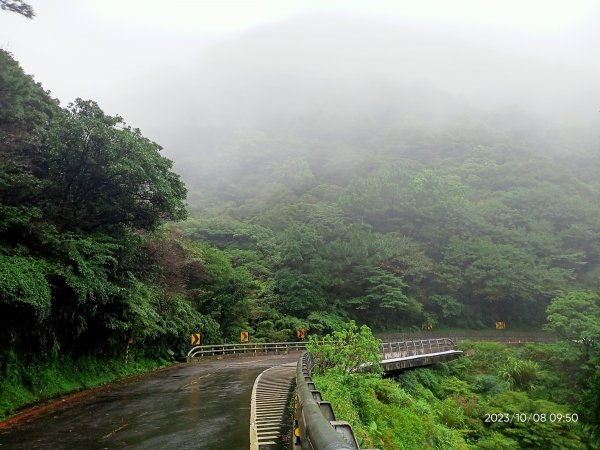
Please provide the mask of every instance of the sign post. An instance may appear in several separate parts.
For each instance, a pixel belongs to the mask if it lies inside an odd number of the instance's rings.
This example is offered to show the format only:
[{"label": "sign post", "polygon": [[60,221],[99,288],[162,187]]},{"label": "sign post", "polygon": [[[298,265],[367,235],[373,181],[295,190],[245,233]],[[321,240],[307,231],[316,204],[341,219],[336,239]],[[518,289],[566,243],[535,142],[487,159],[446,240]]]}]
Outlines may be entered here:
[{"label": "sign post", "polygon": [[128,364],[129,352],[130,345],[134,343],[133,337],[130,337],[127,342],[126,350],[125,355],[125,364]]}]

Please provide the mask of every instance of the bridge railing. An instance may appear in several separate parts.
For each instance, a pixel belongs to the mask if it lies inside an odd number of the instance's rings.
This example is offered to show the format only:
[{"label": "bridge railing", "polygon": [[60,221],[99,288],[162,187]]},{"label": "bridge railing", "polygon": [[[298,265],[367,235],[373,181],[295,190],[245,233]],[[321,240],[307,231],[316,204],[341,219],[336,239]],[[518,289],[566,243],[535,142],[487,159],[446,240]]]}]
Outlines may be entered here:
[{"label": "bridge railing", "polygon": [[275,343],[250,343],[228,344],[194,346],[187,354],[187,361],[190,362],[192,358],[214,356],[236,354],[248,354],[271,353],[286,353],[290,351],[301,351],[306,350],[306,342],[279,342]]},{"label": "bridge railing", "polygon": [[[187,361],[190,362],[194,358],[239,354],[285,353],[292,351],[302,351],[306,350],[306,342],[276,342],[274,343],[254,343],[220,344],[196,346],[191,348],[187,355]],[[452,339],[444,338],[426,339],[406,341],[392,341],[382,342],[380,349],[382,355],[382,359],[387,359],[439,352],[456,349],[456,344]]]},{"label": "bridge railing", "polygon": [[438,353],[457,349],[455,341],[448,338],[438,338],[434,339],[425,339],[405,341],[389,341],[381,343],[380,348],[383,360],[396,358],[400,358],[427,354]]}]

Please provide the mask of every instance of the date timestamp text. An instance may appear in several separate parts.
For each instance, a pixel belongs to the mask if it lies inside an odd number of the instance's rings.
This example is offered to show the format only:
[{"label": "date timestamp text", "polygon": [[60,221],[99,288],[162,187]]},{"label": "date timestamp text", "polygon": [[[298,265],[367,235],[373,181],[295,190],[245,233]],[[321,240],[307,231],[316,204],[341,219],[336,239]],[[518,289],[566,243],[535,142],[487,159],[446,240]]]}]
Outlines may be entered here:
[{"label": "date timestamp text", "polygon": [[487,423],[524,423],[529,422],[540,423],[544,423],[548,422],[553,423],[558,423],[562,422],[567,423],[576,423],[580,419],[576,413],[486,413],[484,420]]}]

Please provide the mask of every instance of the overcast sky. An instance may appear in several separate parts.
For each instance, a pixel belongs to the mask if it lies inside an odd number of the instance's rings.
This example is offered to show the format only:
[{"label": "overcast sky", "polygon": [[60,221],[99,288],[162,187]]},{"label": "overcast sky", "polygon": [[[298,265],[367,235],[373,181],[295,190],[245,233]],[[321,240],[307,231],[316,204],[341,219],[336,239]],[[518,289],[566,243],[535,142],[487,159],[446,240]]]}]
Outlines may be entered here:
[{"label": "overcast sky", "polygon": [[[413,27],[425,35],[445,33],[470,45],[490,49],[512,59],[511,73],[521,71],[524,77],[548,78],[547,92],[558,91],[566,98],[572,85],[574,101],[583,96],[595,98],[600,77],[600,0],[503,0],[499,1],[471,0],[356,1],[348,0],[237,0],[156,1],[151,0],[30,0],[37,16],[31,21],[15,14],[0,11],[0,46],[13,53],[23,67],[65,104],[77,97],[94,99],[111,114],[119,113],[144,131],[144,117],[131,104],[130,92],[139,86],[163,90],[143,81],[165,73],[193,73],[209,63],[198,64],[208,54],[213,55],[223,48],[236,58],[247,51],[246,61],[252,59],[254,49],[261,43],[256,30],[273,30],[308,16],[363,20],[369,21],[371,30],[376,30],[378,21],[390,27]],[[384,44],[377,47],[363,46],[363,54],[381,50],[383,57],[370,62],[381,65],[381,71],[393,69],[381,62],[386,58]],[[459,79],[481,67],[462,67],[463,72],[451,71],[443,77]],[[314,61],[319,43],[313,48],[307,47],[308,60]],[[539,91],[531,101],[541,102],[546,91]],[[236,53],[226,49],[231,42],[240,44]],[[492,85],[478,84],[479,92],[490,91]],[[418,52],[427,51],[428,41],[421,41]],[[597,108],[590,102],[583,115]],[[431,59],[444,59],[432,50]],[[317,60],[326,72],[327,61]],[[562,84],[559,77],[573,77]],[[553,101],[549,101],[542,106],[548,110]],[[300,55],[289,60],[303,62]],[[438,70],[434,65],[426,69],[432,72]],[[529,60],[533,61],[531,70],[526,66]],[[137,91],[137,99],[146,94]],[[515,95],[522,95],[522,91],[515,90]],[[263,57],[270,52],[262,50]]]}]

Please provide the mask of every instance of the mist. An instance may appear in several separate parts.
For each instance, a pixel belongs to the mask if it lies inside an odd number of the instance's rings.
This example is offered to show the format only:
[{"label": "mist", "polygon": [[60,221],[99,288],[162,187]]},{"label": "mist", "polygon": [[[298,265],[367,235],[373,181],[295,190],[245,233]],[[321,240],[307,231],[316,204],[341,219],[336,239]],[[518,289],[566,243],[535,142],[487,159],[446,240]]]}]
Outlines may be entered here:
[{"label": "mist", "polygon": [[[187,68],[167,67],[148,73],[117,89],[119,103],[127,105],[125,114],[129,122],[136,124],[164,145],[173,156],[191,151],[207,152],[201,141],[190,150],[189,143],[198,139],[248,126],[274,132],[296,127],[303,122],[331,126],[331,122],[374,121],[389,123],[417,118],[437,121],[470,114],[482,114],[507,110],[554,123],[597,123],[600,100],[600,66],[597,59],[567,59],[564,48],[552,53],[553,42],[541,43],[521,42],[527,37],[508,33],[501,35],[483,30],[422,27],[377,19],[338,15],[312,15],[257,28],[190,57],[195,61]],[[117,103],[117,97],[106,101],[111,106]],[[576,37],[568,36],[576,49]],[[338,133],[348,133],[342,126]]]},{"label": "mist", "polygon": [[[76,96],[95,99],[106,112],[119,115],[164,147],[164,154],[174,160],[176,169],[193,185],[198,179],[231,177],[230,168],[253,157],[256,145],[275,159],[309,151],[322,156],[312,163],[325,162],[329,153],[350,155],[359,146],[365,154],[376,152],[383,141],[407,136],[419,129],[438,130],[466,123],[478,123],[527,141],[540,152],[557,153],[588,149],[596,143],[600,119],[600,19],[593,6],[580,4],[571,7],[544,4],[544,10],[529,6],[520,9],[490,4],[490,9],[465,4],[450,12],[441,2],[427,12],[410,3],[369,8],[349,4],[346,9],[307,7],[308,13],[284,11],[256,14],[238,26],[235,11],[224,9],[213,27],[207,21],[216,11],[200,6],[180,11],[153,6],[111,9],[110,2],[88,7],[71,1],[62,13],[39,1],[40,10],[32,31],[23,25],[10,27],[16,58],[65,104]],[[142,22],[164,16],[170,29]],[[581,140],[580,146],[561,141],[566,136]],[[3,15],[0,23],[13,24]],[[22,40],[31,35],[30,45]]]}]

